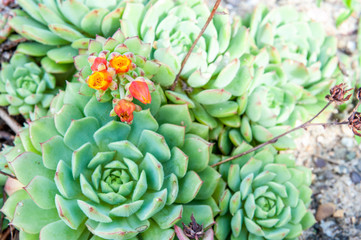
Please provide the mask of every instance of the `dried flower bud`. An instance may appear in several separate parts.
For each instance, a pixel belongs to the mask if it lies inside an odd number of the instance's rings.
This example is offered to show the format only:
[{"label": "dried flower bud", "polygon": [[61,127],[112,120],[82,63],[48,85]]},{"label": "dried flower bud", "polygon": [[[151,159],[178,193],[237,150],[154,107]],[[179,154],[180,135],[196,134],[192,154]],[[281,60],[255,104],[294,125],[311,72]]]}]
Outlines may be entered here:
[{"label": "dried flower bud", "polygon": [[204,236],[204,233],[203,224],[201,225],[198,224],[195,219],[192,213],[191,218],[191,223],[187,226],[183,223],[182,222],[183,227],[183,231],[185,235],[191,239],[195,239],[197,240]]},{"label": "dried flower bud", "polygon": [[356,93],[356,96],[357,100],[361,101],[361,88],[359,88]]},{"label": "dried flower bud", "polygon": [[348,125],[352,130],[354,134],[361,137],[361,113],[359,112],[354,112],[348,119]]},{"label": "dried flower bud", "polygon": [[330,89],[330,95],[327,95],[326,98],[327,100],[335,102],[338,104],[341,104],[349,100],[352,95],[352,94],[345,96],[347,92],[351,91],[352,89],[353,88],[345,90],[345,83],[340,83],[342,84],[339,84]]}]

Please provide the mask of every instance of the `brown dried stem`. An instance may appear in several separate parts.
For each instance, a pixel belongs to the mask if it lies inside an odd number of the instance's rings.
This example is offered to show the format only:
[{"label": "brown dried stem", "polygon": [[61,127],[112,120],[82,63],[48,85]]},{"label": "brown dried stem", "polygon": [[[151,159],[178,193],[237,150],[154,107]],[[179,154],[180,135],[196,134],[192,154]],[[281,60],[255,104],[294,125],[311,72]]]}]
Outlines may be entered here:
[{"label": "brown dried stem", "polygon": [[9,226],[3,234],[1,234],[1,236],[0,240],[4,240],[8,239],[8,237],[10,234],[10,228]]},{"label": "brown dried stem", "polygon": [[183,60],[181,66],[181,67],[176,77],[174,82],[170,88],[173,92],[174,91],[177,84],[182,71],[193,50],[196,45],[203,34],[211,21],[216,13],[217,10],[220,4],[221,0],[217,0],[212,10],[212,11],[205,24],[201,30],[199,34],[193,43],[187,54]]},{"label": "brown dried stem", "polygon": [[8,173],[4,172],[0,170],[0,174],[3,175],[7,176],[14,179],[18,179],[16,177]]},{"label": "brown dried stem", "polygon": [[235,155],[217,163],[211,165],[211,167],[215,167],[238,158],[255,151],[265,146],[276,142],[282,137],[289,134],[290,133],[300,129],[305,129],[310,126],[317,126],[315,125],[322,126],[335,125],[348,124],[348,122],[332,123],[310,123],[319,116],[332,102],[333,101],[329,101],[316,115],[309,120],[302,124],[284,133],[273,138],[268,141],[261,144],[249,150],[239,154]]},{"label": "brown dried stem", "polygon": [[6,124],[17,134],[21,129],[22,128],[21,125],[8,115],[8,114],[4,109],[0,108],[0,118],[5,121]]}]

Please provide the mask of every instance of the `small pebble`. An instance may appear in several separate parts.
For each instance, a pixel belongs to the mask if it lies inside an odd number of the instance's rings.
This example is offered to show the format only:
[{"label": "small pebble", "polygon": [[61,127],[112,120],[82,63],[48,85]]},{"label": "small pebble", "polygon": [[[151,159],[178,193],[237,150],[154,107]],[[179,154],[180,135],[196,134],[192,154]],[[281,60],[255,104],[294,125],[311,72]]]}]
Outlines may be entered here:
[{"label": "small pebble", "polygon": [[356,167],[356,168],[360,173],[361,171],[361,159],[358,159],[358,161],[355,167]]},{"label": "small pebble", "polygon": [[353,183],[356,184],[360,183],[361,182],[361,178],[360,174],[355,171],[353,171],[350,173],[350,177]]},{"label": "small pebble", "polygon": [[331,203],[320,204],[319,206],[316,213],[316,220],[319,221],[323,220],[324,219],[333,215],[336,209],[336,208],[335,204]]},{"label": "small pebble", "polygon": [[326,165],[326,164],[325,160],[321,159],[322,158],[317,158],[315,162],[316,167],[321,168],[325,167]]},{"label": "small pebble", "polygon": [[349,172],[348,168],[346,166],[342,165],[339,165],[335,167],[334,170],[335,172],[341,175],[346,174]]},{"label": "small pebble", "polygon": [[356,48],[356,42],[352,41],[348,41],[347,44],[347,48],[350,52],[354,52]]},{"label": "small pebble", "polygon": [[347,161],[348,160],[352,160],[355,159],[356,155],[356,152],[350,151],[352,152],[348,152],[346,156]]},{"label": "small pebble", "polygon": [[341,140],[341,144],[348,148],[352,148],[354,145],[354,139],[349,137],[343,137]]},{"label": "small pebble", "polygon": [[334,178],[334,175],[331,170],[326,170],[324,174],[325,179],[329,180]]},{"label": "small pebble", "polygon": [[346,148],[342,148],[338,150],[337,150],[334,155],[334,158],[339,159],[344,159],[347,153],[348,152]]},{"label": "small pebble", "polygon": [[333,217],[338,218],[343,218],[344,216],[344,210],[340,209],[338,210],[336,210],[333,215]]},{"label": "small pebble", "polygon": [[321,226],[323,233],[327,235],[327,236],[332,238],[333,240],[336,233],[335,231],[336,223],[334,221],[330,220],[330,221],[321,222],[320,226]]}]

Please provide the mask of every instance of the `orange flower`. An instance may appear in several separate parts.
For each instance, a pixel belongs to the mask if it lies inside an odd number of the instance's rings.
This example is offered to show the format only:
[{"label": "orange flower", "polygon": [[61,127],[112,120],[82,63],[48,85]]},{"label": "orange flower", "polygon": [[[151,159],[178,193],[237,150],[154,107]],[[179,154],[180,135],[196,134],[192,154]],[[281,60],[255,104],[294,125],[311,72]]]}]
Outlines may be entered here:
[{"label": "orange flower", "polygon": [[136,107],[135,104],[129,101],[122,99],[121,99],[114,108],[114,112],[118,115],[121,121],[130,124],[134,118],[133,113]]},{"label": "orange flower", "polygon": [[94,73],[94,71],[98,71],[99,65],[102,64],[104,65],[102,67],[104,68],[101,70],[107,69],[107,62],[105,58],[97,57],[96,57],[93,64],[92,63],[91,69]]},{"label": "orange flower", "polygon": [[90,75],[88,78],[87,83],[88,81],[88,86],[94,89],[99,90],[106,90],[109,86],[112,81],[112,78],[108,71],[104,70],[100,71],[97,71]]},{"label": "orange flower", "polygon": [[121,55],[117,56],[116,56],[110,60],[110,66],[115,69],[116,73],[118,73],[122,74],[128,72],[131,66],[132,62],[128,57]]},{"label": "orange flower", "polygon": [[147,83],[146,83],[142,81],[134,81],[130,83],[129,90],[132,96],[137,99],[141,102],[145,104],[147,104],[151,103],[151,97]]}]

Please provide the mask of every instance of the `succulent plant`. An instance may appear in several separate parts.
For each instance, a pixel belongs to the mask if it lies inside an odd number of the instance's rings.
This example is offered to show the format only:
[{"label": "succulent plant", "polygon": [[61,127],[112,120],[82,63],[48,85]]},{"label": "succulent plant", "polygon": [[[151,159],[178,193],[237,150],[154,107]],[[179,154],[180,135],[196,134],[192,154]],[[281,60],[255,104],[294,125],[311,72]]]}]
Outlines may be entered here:
[{"label": "succulent plant", "polygon": [[46,115],[51,102],[58,90],[56,86],[56,79],[53,75],[48,73],[42,68],[38,66],[36,62],[27,56],[20,53],[17,53],[12,56],[10,63],[3,63],[3,68],[0,75],[0,106],[8,106],[8,110],[11,115],[21,114],[26,118],[32,118],[44,116]]},{"label": "succulent plant", "polygon": [[[5,187],[6,189],[5,184],[8,177],[4,175],[1,174],[0,177],[0,206],[1,208],[4,204],[4,201],[6,198]],[[0,168],[3,172],[10,173],[7,162],[4,156],[0,156]],[[10,222],[5,219],[6,220],[2,221],[1,230],[3,230],[7,228],[9,223]],[[6,152],[7,150],[8,149],[4,149],[3,152]]]},{"label": "succulent plant", "polygon": [[[98,101],[104,102],[112,100],[115,107],[119,104],[119,100],[131,102],[135,100],[134,102],[143,106],[152,102],[152,98],[151,93],[155,91],[155,83],[166,85],[173,82],[175,77],[169,66],[158,61],[150,60],[150,54],[152,49],[151,45],[143,42],[137,36],[126,38],[119,28],[113,36],[106,39],[99,36],[89,41],[88,49],[86,54],[82,54],[75,57],[75,65],[78,71],[79,81],[83,84],[80,90],[81,94],[89,96],[96,95]],[[112,110],[111,114],[115,116],[116,112]]]},{"label": "succulent plant", "polygon": [[[151,43],[154,48],[151,54],[151,59],[155,59],[168,65],[176,75],[180,69],[181,64],[189,49],[201,30],[209,15],[210,11],[206,3],[200,0],[182,1],[163,0],[159,1],[152,0],[146,4],[138,3],[127,3],[125,7],[120,26],[122,31],[126,37],[132,37],[137,36],[146,43]],[[217,68],[216,66],[222,58],[228,47],[228,44],[231,38],[230,31],[231,26],[227,15],[216,15],[201,38],[184,69],[181,75],[182,78],[189,78],[196,82],[200,85],[203,78],[211,77],[211,75],[204,76],[200,76],[201,72],[204,74],[206,70],[213,71]],[[166,87],[172,85],[172,81],[162,84]]]},{"label": "succulent plant", "polygon": [[[24,11],[11,20],[11,25],[16,31],[34,42],[23,43],[18,46],[17,53],[1,73],[0,104],[9,106],[10,114],[21,113],[36,119],[20,132],[11,151],[3,152],[12,172],[25,187],[11,195],[2,210],[13,225],[21,231],[20,239],[119,239],[173,239],[175,235],[173,228],[185,239],[190,236],[203,236],[203,230],[209,228],[216,219],[214,230],[216,239],[293,239],[315,222],[312,214],[306,210],[310,201],[310,171],[295,165],[295,161],[288,155],[277,155],[277,151],[292,147],[292,137],[284,137],[265,150],[250,154],[222,165],[217,170],[208,166],[230,155],[236,155],[283,132],[298,119],[304,119],[324,102],[315,95],[322,94],[340,74],[334,54],[336,48],[334,39],[325,35],[319,25],[305,21],[301,15],[287,8],[270,11],[260,6],[248,20],[231,19],[225,14],[216,14],[185,65],[175,89],[169,90],[185,56],[210,14],[208,6],[202,0],[135,0],[131,1],[113,0],[104,2],[91,0],[18,0]],[[73,60],[78,71],[76,76],[81,83],[68,83],[66,90],[53,99],[55,92],[55,78],[47,72],[72,74]],[[23,54],[42,58],[43,70]],[[181,222],[193,221],[188,229],[181,231]],[[204,234],[212,240],[213,229]],[[194,235],[192,229],[202,230]],[[289,30],[297,37],[289,36]],[[210,141],[217,143],[215,149]]]},{"label": "succulent plant", "polygon": [[[253,13],[249,24],[250,34],[258,48],[274,48],[269,50],[269,55],[270,63],[275,64],[273,71],[265,71],[267,76],[273,80],[287,78],[284,86],[289,88],[290,92],[293,94],[297,104],[288,121],[279,121],[285,123],[294,121],[293,115],[306,115],[307,112],[312,115],[322,108],[326,102],[324,97],[336,80],[340,81],[343,80],[343,75],[338,67],[337,46],[337,41],[335,37],[326,35],[325,31],[320,23],[305,20],[304,16],[293,8],[289,7],[283,7],[269,11],[264,6],[260,6]],[[278,68],[281,68],[284,76],[281,75]],[[264,84],[268,86],[271,84]]]},{"label": "succulent plant", "polygon": [[[42,63],[44,68],[53,73],[63,73],[68,71],[72,67],[73,57],[78,54],[77,47],[87,43],[89,38],[94,38],[97,34],[103,36],[111,36],[118,28],[117,24],[124,10],[125,1],[121,0],[97,1],[67,0],[63,1],[57,0],[46,1],[28,0],[19,0],[18,3],[23,10],[22,14],[15,17],[9,23],[15,31],[33,42],[21,44],[18,51],[33,56],[44,56]],[[136,0],[133,2],[142,2]],[[75,48],[70,47],[75,45]]]},{"label": "succulent plant", "polygon": [[311,183],[311,170],[302,166],[296,166],[294,158],[291,154],[275,154],[274,149],[270,148],[258,152],[250,157],[249,161],[241,161],[237,160],[227,166],[220,169],[223,178],[225,182],[220,182],[223,191],[216,200],[219,204],[220,214],[216,219],[215,234],[218,240],[231,239],[297,239],[304,229],[311,227],[315,222],[313,215],[307,208],[311,200],[311,190],[309,186]]},{"label": "succulent plant", "polygon": [[[264,142],[286,131],[289,126],[294,126],[297,120],[306,120],[325,105],[324,97],[332,83],[343,78],[337,64],[335,37],[326,36],[320,24],[306,21],[301,14],[291,8],[281,8],[270,11],[260,6],[242,26],[239,19],[235,18],[232,24],[226,15],[217,15],[196,48],[181,75],[181,80],[175,91],[166,90],[166,96],[174,103],[187,103],[197,121],[212,128],[211,138],[218,141],[218,148],[222,154],[229,155],[233,148],[245,141],[253,145]],[[190,30],[182,30],[182,38],[172,33],[181,32],[179,25],[166,24],[161,16],[152,25],[145,20],[139,24],[144,33],[138,33],[146,43],[153,39],[156,47],[154,58],[168,64],[172,63],[171,68],[177,72],[183,56],[180,52],[185,52],[189,49],[191,41],[180,41],[179,39],[193,39],[197,35],[190,25],[203,22],[203,11],[207,17],[210,11],[197,1],[179,4],[169,10]],[[291,137],[285,137],[273,145],[280,150],[295,147]],[[151,17],[153,8],[158,9],[165,1],[160,2],[158,8],[154,5],[147,10]],[[149,29],[157,29],[155,37],[149,38]],[[123,29],[134,29],[124,24]],[[288,29],[292,29],[293,34],[289,34]],[[168,26],[164,30],[161,26]]]},{"label": "succulent plant", "polygon": [[[324,105],[323,94],[334,81],[334,77],[341,78],[334,54],[336,50],[335,38],[327,37],[319,24],[306,21],[301,14],[292,9],[282,8],[270,11],[259,6],[250,18],[243,22],[238,17],[232,21],[227,15],[216,14],[193,51],[180,76],[181,81],[174,90],[164,91],[168,100],[176,104],[187,104],[197,121],[212,128],[211,139],[219,140],[218,149],[227,156],[234,146],[238,146],[244,141],[253,144],[264,142],[285,131],[288,125],[293,126],[297,120],[304,120]],[[180,69],[182,61],[210,14],[208,6],[200,0],[186,1],[161,0],[145,3],[126,2],[120,25],[123,33],[127,39],[136,36],[146,43],[150,43],[153,47],[149,57],[170,66],[172,76],[176,75]],[[295,147],[291,138],[284,137],[274,145],[280,150]],[[296,38],[290,37],[284,29],[292,28],[294,32],[300,25],[304,31],[295,32]],[[166,88],[172,85],[174,81],[163,81],[160,86]]]},{"label": "succulent plant", "polygon": [[[303,16],[291,7],[283,7],[268,11],[264,6],[259,6],[245,23],[249,30],[249,41],[251,41],[249,52],[241,56],[240,69],[246,67],[246,74],[237,75],[234,81],[238,78],[253,78],[245,88],[233,87],[245,93],[234,100],[238,105],[238,110],[235,105],[234,110],[241,114],[241,119],[234,116],[219,119],[226,127],[215,127],[213,135],[219,138],[218,144],[221,152],[227,155],[232,151],[232,146],[240,146],[244,140],[252,144],[265,142],[287,130],[287,126],[294,126],[297,120],[306,121],[318,112],[326,103],[325,97],[331,85],[344,79],[338,65],[338,60],[336,56],[337,45],[336,38],[327,36],[319,23],[306,21]],[[283,137],[273,145],[280,150],[294,147],[292,137]],[[225,67],[222,71],[230,72],[232,68]],[[219,110],[214,112],[219,115]],[[210,109],[206,105],[205,110]],[[226,106],[221,107],[226,110]]]},{"label": "succulent plant", "polygon": [[[210,206],[194,203],[210,198],[221,175],[208,165],[211,155],[212,144],[196,134],[198,125],[192,122],[186,105],[159,105],[155,118],[151,115],[150,110],[135,112],[132,125],[120,122],[117,118],[109,116],[109,112],[112,108],[112,102],[101,103],[94,97],[79,95],[80,83],[68,83],[66,91],[59,94],[53,101],[51,107],[52,116],[48,116],[29,123],[29,127],[20,132],[11,151],[5,154],[11,170],[18,180],[26,187],[10,196],[2,209],[13,225],[21,231],[21,239],[28,237],[50,239],[88,239],[90,234],[95,235],[90,239],[138,239],[138,235],[142,239],[171,239],[174,234],[173,225],[182,217],[188,222],[192,213],[205,227],[213,223],[213,213]],[[158,101],[151,101],[154,106]]]}]

